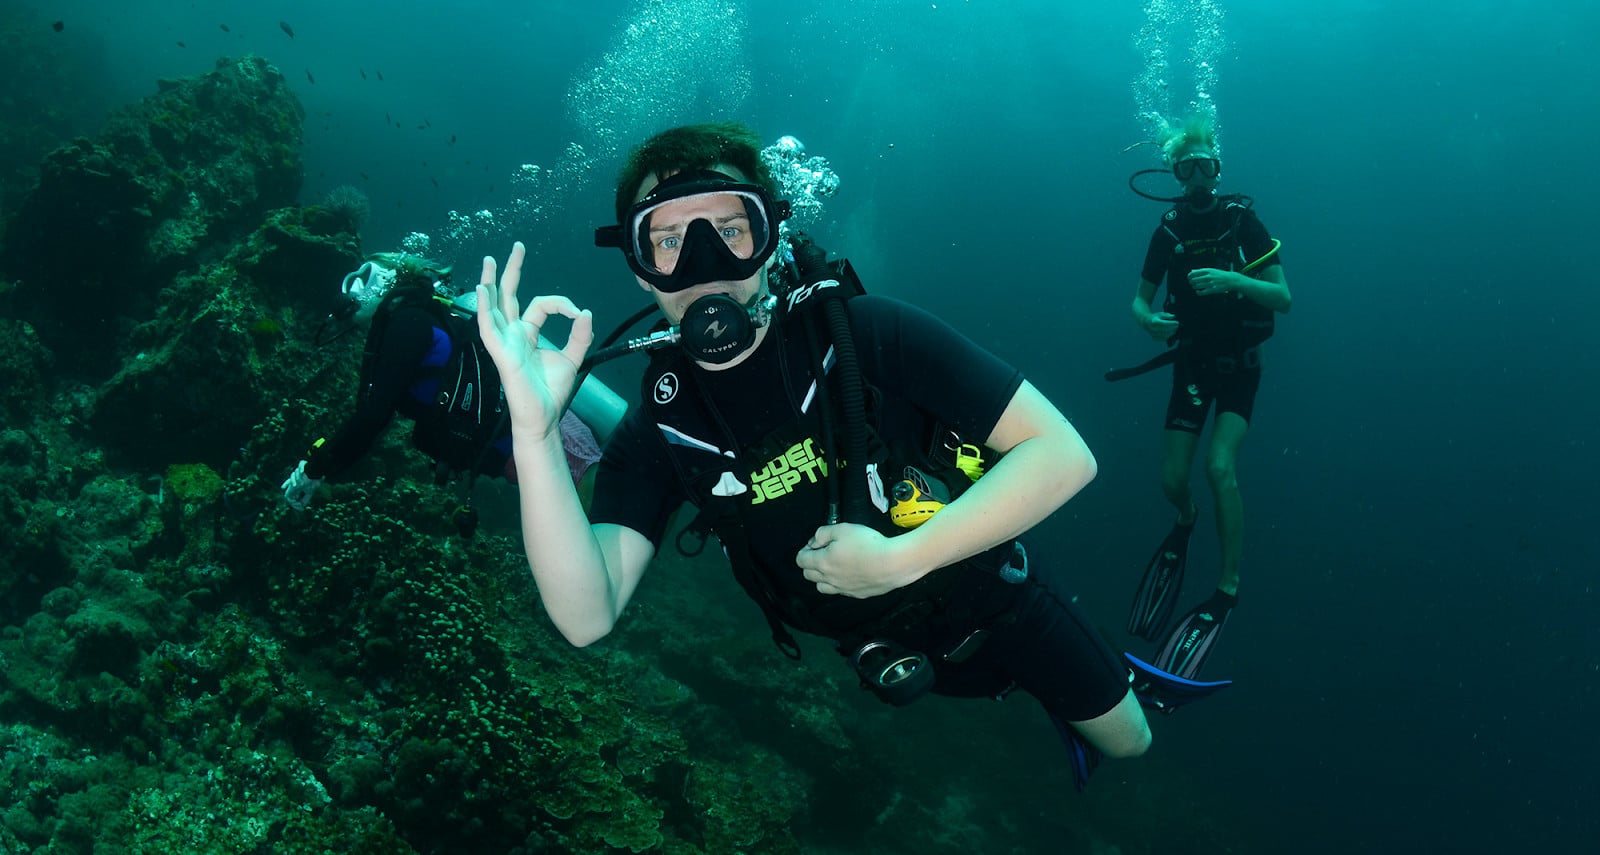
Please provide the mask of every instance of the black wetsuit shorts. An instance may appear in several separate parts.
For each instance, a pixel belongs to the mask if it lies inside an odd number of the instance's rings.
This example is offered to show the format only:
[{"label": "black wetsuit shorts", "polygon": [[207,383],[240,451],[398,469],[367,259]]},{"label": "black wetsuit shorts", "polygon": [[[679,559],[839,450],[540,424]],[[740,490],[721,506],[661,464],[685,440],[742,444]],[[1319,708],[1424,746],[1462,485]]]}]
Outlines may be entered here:
[{"label": "black wetsuit shorts", "polygon": [[1208,413],[1214,401],[1218,413],[1231,412],[1250,422],[1262,372],[1259,347],[1252,347],[1237,355],[1212,357],[1201,360],[1180,360],[1174,364],[1172,389],[1166,414],[1165,428],[1198,434],[1202,432]]},{"label": "black wetsuit shorts", "polygon": [[[1035,562],[1028,579],[1018,585],[1003,584],[1017,593],[1000,618],[979,621],[977,625],[990,633],[974,654],[957,665],[934,657],[933,664],[937,677],[933,693],[956,697],[999,697],[1016,688],[1034,696],[1049,713],[1069,722],[1086,721],[1105,714],[1123,700],[1129,689],[1129,669],[1051,572],[1041,572]],[[953,628],[935,619],[919,629],[934,637],[906,639],[912,646],[942,652],[954,648],[974,627]]]}]

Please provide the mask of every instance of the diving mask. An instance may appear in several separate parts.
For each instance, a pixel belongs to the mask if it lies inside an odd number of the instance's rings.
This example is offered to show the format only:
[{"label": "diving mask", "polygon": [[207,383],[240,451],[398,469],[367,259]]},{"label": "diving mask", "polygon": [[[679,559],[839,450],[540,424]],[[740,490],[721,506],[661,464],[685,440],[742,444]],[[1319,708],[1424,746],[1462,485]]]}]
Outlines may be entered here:
[{"label": "diving mask", "polygon": [[620,248],[635,275],[661,292],[674,293],[708,282],[746,280],[762,269],[779,245],[779,223],[790,215],[789,202],[771,199],[764,188],[711,170],[693,170],[669,177],[631,207],[621,224],[595,229],[596,246]]},{"label": "diving mask", "polygon": [[1174,176],[1177,180],[1186,182],[1192,179],[1197,173],[1204,178],[1215,179],[1220,175],[1220,160],[1213,157],[1206,157],[1202,156],[1183,159],[1173,163],[1172,169]]}]

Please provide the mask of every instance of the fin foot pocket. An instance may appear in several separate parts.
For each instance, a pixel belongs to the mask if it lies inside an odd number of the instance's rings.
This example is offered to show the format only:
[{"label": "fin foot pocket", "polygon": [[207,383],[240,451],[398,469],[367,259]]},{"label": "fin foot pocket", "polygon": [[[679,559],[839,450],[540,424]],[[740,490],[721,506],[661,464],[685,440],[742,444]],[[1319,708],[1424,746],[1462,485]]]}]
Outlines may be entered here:
[{"label": "fin foot pocket", "polygon": [[1201,681],[1174,674],[1145,661],[1126,651],[1123,655],[1132,672],[1130,679],[1135,696],[1144,708],[1169,715],[1181,706],[1206,697],[1221,689],[1232,685],[1233,680],[1211,681]]},{"label": "fin foot pocket", "polygon": [[1233,607],[1237,604],[1237,598],[1218,590],[1187,614],[1176,626],[1154,660],[1155,666],[1162,670],[1191,680],[1196,679],[1220,636]]},{"label": "fin foot pocket", "polygon": [[1174,525],[1148,563],[1131,608],[1127,628],[1129,633],[1149,641],[1156,641],[1170,620],[1182,587],[1189,538],[1194,526],[1192,522],[1188,525]]}]

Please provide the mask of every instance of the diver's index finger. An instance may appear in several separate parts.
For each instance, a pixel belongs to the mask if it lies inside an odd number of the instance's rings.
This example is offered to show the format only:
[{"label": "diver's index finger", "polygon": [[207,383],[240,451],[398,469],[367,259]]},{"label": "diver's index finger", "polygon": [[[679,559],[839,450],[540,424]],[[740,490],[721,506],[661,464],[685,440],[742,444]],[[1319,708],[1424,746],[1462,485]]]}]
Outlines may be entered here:
[{"label": "diver's index finger", "polygon": [[512,290],[516,288],[520,281],[522,266],[525,255],[525,248],[522,242],[516,241],[508,258],[501,282],[503,289]]},{"label": "diver's index finger", "polygon": [[480,335],[486,343],[496,334],[497,326],[504,324],[504,318],[495,318],[496,310],[492,295],[492,285],[480,283],[476,288],[476,294],[480,310],[475,314]]},{"label": "diver's index finger", "polygon": [[573,324],[566,346],[562,348],[563,355],[575,365],[581,366],[593,341],[593,326],[592,313],[588,310],[579,310],[573,320]]}]

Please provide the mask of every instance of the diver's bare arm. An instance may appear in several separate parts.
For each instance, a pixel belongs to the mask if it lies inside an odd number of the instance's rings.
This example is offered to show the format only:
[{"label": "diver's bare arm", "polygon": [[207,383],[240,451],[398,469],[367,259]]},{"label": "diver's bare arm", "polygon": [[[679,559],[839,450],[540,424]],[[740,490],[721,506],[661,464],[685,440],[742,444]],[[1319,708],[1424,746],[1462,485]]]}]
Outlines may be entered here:
[{"label": "diver's bare arm", "polygon": [[1064,504],[1096,476],[1097,464],[1086,444],[1064,415],[1030,383],[1024,382],[1013,397],[985,444],[1006,455],[964,494],[913,531],[892,540],[905,550],[907,582],[1025,533]]},{"label": "diver's bare arm", "polygon": [[1136,322],[1142,329],[1147,329],[1149,319],[1154,313],[1152,306],[1152,301],[1159,286],[1146,280],[1141,277],[1137,286],[1131,309]]},{"label": "diver's bare arm", "polygon": [[595,642],[611,631],[648,567],[654,547],[646,536],[619,525],[590,525],[574,487],[558,434],[551,436],[514,436],[513,445],[518,477],[523,535],[528,561],[546,611],[557,628],[571,644],[582,647]]},{"label": "diver's bare arm", "polygon": [[1252,274],[1240,274],[1233,288],[1246,298],[1278,313],[1287,313],[1292,305],[1292,299],[1282,265],[1272,264]]}]

